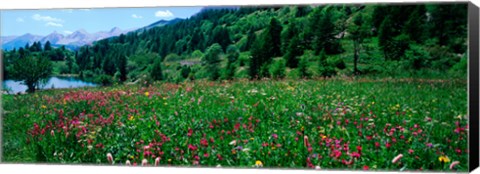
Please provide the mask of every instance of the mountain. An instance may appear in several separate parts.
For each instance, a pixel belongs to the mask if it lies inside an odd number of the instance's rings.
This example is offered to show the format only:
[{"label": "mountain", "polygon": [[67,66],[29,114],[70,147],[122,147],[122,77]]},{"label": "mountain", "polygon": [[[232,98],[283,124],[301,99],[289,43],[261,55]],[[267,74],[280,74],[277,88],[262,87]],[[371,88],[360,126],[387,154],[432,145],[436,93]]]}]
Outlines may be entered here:
[{"label": "mountain", "polygon": [[184,19],[178,18],[174,18],[176,19],[168,20],[160,20],[149,25],[141,28],[137,30],[141,30],[145,29],[147,30],[155,27],[159,27],[167,25],[171,25],[176,23]]},{"label": "mountain", "polygon": [[84,30],[85,29],[80,29],[67,36],[63,39],[58,41],[59,42],[54,42],[54,44],[67,45],[84,45],[90,43],[93,37],[93,36]]},{"label": "mountain", "polygon": [[24,47],[28,42],[30,45],[34,42],[39,41],[44,44],[48,41],[55,47],[66,46],[66,48],[74,50],[84,45],[90,44],[98,40],[121,35],[130,32],[136,29],[121,30],[119,27],[115,27],[108,31],[102,31],[94,33],[89,33],[83,29],[78,30],[66,36],[55,31],[50,34],[46,36],[40,36],[29,34],[29,33],[18,37],[16,36],[1,36],[2,49],[7,50],[11,50],[15,48]]},{"label": "mountain", "polygon": [[11,50],[15,48],[24,47],[27,43],[31,45],[34,42],[39,41],[43,38],[42,36],[34,35],[28,33],[21,36],[15,38],[6,43],[2,44],[2,48],[6,50]]},{"label": "mountain", "polygon": [[61,34],[55,31],[54,32],[46,36],[39,41],[43,44],[45,44],[48,40],[51,43],[58,43],[58,41],[62,40],[66,36],[64,36]]},{"label": "mountain", "polygon": [[0,44],[3,44],[8,42],[16,38],[17,37],[19,36],[3,36],[1,37],[0,38]]}]

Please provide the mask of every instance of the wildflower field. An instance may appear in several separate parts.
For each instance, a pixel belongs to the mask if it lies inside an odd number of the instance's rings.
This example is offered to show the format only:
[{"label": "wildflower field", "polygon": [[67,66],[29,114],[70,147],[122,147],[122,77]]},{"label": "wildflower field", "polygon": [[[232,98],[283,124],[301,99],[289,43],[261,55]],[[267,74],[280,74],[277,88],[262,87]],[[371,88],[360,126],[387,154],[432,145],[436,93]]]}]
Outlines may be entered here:
[{"label": "wildflower field", "polygon": [[467,122],[467,81],[439,80],[405,80],[333,79],[329,80],[240,81],[232,82],[214,82],[200,81],[177,84],[161,83],[148,86],[138,85],[44,91],[25,95],[3,95],[2,158],[3,162],[42,163],[92,164],[116,165],[181,166],[291,168],[410,171],[417,170],[468,171]]}]

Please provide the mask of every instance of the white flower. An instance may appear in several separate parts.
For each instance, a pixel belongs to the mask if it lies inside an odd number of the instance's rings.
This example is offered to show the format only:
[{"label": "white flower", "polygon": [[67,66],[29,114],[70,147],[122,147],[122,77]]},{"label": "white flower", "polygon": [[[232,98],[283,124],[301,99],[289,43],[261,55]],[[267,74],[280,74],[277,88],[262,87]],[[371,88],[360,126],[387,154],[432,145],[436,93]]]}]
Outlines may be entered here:
[{"label": "white flower", "polygon": [[236,140],[234,140],[230,142],[229,145],[235,145],[236,144]]},{"label": "white flower", "polygon": [[316,171],[317,170],[320,170],[322,168],[319,166],[315,166]]}]

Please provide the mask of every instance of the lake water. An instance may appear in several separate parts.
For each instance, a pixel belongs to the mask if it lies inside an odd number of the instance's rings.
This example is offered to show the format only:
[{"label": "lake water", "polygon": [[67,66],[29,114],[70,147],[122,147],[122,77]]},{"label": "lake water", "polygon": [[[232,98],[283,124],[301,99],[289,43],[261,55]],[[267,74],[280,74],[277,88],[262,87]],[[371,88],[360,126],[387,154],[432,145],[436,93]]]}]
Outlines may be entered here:
[{"label": "lake water", "polygon": [[[88,82],[82,81],[81,79],[74,77],[50,77],[47,82],[43,85],[40,85],[40,89],[63,88],[73,88],[82,87],[93,86],[97,86],[96,84]],[[18,81],[9,80],[5,80],[2,85],[4,90],[9,90],[9,93],[13,93],[24,92],[27,90],[27,86],[22,84],[22,82]]]}]

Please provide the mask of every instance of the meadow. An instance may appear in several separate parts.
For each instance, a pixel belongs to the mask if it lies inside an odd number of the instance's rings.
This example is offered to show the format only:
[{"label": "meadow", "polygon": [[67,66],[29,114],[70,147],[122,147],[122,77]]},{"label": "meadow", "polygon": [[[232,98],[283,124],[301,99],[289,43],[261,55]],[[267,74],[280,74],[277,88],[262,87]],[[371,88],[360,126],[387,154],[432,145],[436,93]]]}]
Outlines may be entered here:
[{"label": "meadow", "polygon": [[3,115],[2,136],[3,162],[121,165],[179,166],[291,168],[414,171],[420,170],[449,171],[468,171],[468,156],[467,83],[463,80],[379,79],[360,78],[356,79],[334,79],[248,81],[243,80],[216,82],[205,81],[183,82],[178,84],[159,82],[149,85],[140,84],[105,87],[51,90],[22,95],[2,95]]}]

